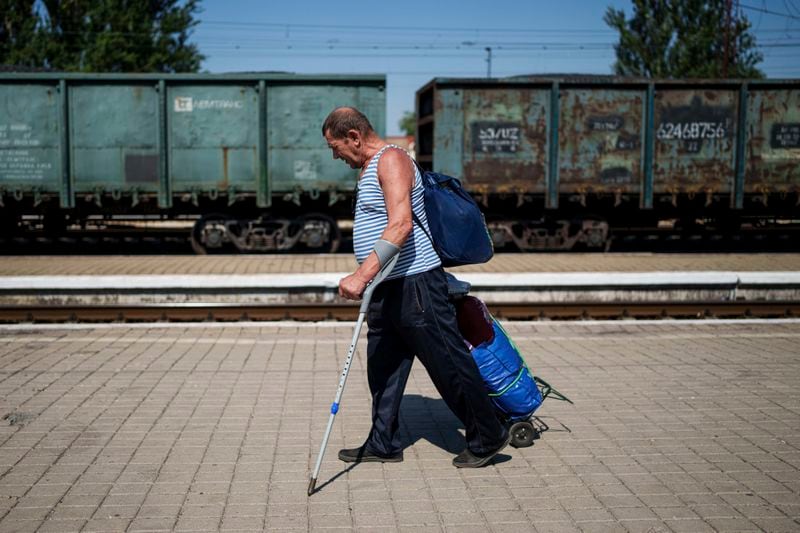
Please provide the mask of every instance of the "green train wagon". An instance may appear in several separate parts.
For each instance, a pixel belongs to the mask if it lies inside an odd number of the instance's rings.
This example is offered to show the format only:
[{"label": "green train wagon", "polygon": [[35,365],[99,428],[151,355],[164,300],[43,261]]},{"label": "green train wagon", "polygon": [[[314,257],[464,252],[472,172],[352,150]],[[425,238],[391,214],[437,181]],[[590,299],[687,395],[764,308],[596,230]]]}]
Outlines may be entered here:
[{"label": "green train wagon", "polygon": [[319,129],[331,109],[347,104],[364,110],[379,133],[385,131],[385,75],[307,75],[268,73],[211,75],[0,73],[0,220],[7,235],[19,230],[23,220],[33,220],[56,236],[68,224],[84,224],[92,220],[136,221],[144,217],[193,220],[192,243],[197,253],[227,247],[247,252],[304,248],[322,251],[336,250],[340,237],[337,218],[349,217],[350,199],[358,174],[333,160]]}]

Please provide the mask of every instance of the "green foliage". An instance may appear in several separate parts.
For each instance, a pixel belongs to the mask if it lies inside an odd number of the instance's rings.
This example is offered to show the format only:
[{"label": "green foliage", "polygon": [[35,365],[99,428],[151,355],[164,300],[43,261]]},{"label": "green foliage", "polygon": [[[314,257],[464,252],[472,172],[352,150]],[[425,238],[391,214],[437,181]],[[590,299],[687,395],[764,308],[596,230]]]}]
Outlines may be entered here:
[{"label": "green foliage", "polygon": [[34,9],[35,0],[0,0],[0,15],[2,22],[0,26],[0,64],[5,63],[28,67],[36,67],[40,62],[38,51],[38,38],[37,27],[39,20]]},{"label": "green foliage", "polygon": [[756,66],[764,58],[757,50],[754,36],[749,31],[751,26],[747,18],[733,13],[729,21],[726,15],[726,0],[633,0],[633,13],[630,19],[626,18],[624,11],[608,7],[604,20],[611,27],[619,31],[620,37],[615,49],[617,58],[614,68],[616,74],[621,75],[666,78],[761,78],[765,76]]},{"label": "green foliage", "polygon": [[[0,0],[0,3],[14,4],[19,12],[26,14],[23,25],[29,45],[25,45],[18,39],[6,39],[4,34],[0,32],[0,63],[51,68],[56,70],[94,72],[197,72],[203,57],[195,44],[188,44],[191,29],[199,23],[193,17],[199,10],[199,0],[72,0]],[[39,6],[38,13],[34,4]]]},{"label": "green foliage", "polygon": [[409,135],[413,136],[415,134],[416,124],[416,114],[412,111],[406,111],[402,116],[398,123],[400,129],[405,135]]}]

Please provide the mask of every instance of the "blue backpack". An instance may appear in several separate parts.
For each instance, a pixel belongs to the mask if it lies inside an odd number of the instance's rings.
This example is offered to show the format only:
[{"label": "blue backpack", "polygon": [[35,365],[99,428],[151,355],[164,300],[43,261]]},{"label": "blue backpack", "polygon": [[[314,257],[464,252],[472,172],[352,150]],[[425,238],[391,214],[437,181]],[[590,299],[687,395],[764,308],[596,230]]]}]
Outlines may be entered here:
[{"label": "blue backpack", "polygon": [[430,240],[444,267],[485,263],[493,257],[493,244],[482,213],[473,198],[463,189],[459,180],[453,177],[425,170],[415,162],[420,171],[424,192],[425,210],[430,233],[426,230],[412,210],[413,219],[423,230]]}]

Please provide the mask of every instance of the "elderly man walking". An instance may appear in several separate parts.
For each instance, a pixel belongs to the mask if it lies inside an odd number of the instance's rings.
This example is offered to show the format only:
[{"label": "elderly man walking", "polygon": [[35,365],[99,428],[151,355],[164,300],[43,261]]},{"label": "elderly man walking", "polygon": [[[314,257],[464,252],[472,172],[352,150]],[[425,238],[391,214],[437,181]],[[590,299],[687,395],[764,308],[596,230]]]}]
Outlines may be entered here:
[{"label": "elderly man walking", "polygon": [[[339,450],[339,458],[346,462],[399,462],[403,460],[402,444],[399,438],[399,409],[414,357],[419,358],[444,401],[465,426],[467,447],[452,460],[455,467],[482,467],[489,463],[510,441],[510,434],[498,419],[486,393],[479,372],[458,331],[454,308],[448,301],[447,283],[440,261],[425,232],[428,228],[420,173],[410,156],[401,148],[388,144],[377,135],[367,118],[355,108],[341,107],[331,112],[324,122],[322,132],[335,159],[341,159],[352,168],[360,170],[353,233],[354,252],[360,267],[339,282],[339,294],[346,299],[359,300],[367,285],[379,271],[380,262],[374,248],[379,239],[383,255],[387,249],[400,256],[390,275],[375,289],[367,314],[368,332],[367,369],[372,401],[372,427],[364,444],[360,448]],[[424,228],[413,222],[412,211]]]}]

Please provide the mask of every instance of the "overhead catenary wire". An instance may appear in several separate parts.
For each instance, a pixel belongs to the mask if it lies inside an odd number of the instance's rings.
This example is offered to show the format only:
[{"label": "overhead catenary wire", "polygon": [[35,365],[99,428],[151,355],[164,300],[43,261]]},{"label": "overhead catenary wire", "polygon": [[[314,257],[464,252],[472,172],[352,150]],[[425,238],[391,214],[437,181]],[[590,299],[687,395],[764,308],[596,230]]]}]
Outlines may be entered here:
[{"label": "overhead catenary wire", "polygon": [[[482,51],[488,46],[499,50],[512,48],[525,49],[544,47],[579,49],[602,47],[612,47],[618,44],[616,40],[579,42],[567,37],[572,34],[617,35],[614,30],[564,29],[518,29],[443,28],[435,29],[441,33],[451,34],[455,32],[465,33],[459,37],[448,34],[448,40],[421,45],[413,36],[420,28],[393,26],[362,28],[345,25],[318,25],[223,21],[201,21],[192,31],[195,43],[205,47],[217,44],[242,47],[247,43],[264,47],[276,42],[286,47],[299,48],[301,44],[313,44],[319,47],[344,48],[348,46],[361,49],[415,48],[442,48],[467,49],[473,47]],[[339,41],[338,36],[332,36],[320,30],[346,29],[366,35],[375,34],[380,41],[368,45],[360,44],[347,45]],[[230,25],[273,28],[266,37],[260,31],[257,37],[244,35],[239,30],[234,37],[225,32],[220,36],[214,26]],[[165,32],[108,31],[79,33],[83,34],[129,37],[159,35]],[[557,33],[562,40],[543,40],[529,41],[508,39],[510,33],[534,35]],[[787,46],[797,46],[798,43],[781,44],[786,37],[758,39],[758,47]],[[766,28],[756,33],[766,33],[799,34],[800,29],[790,29]],[[288,37],[283,28],[292,28],[291,33],[318,35],[319,38],[301,38],[295,35]],[[399,36],[387,36],[386,31],[402,32]],[[501,32],[502,37],[491,37],[492,32]],[[410,40],[397,39],[409,35]],[[66,36],[77,32],[64,32]],[[388,37],[395,40],[384,40]]]},{"label": "overhead catenary wire", "polygon": [[[487,46],[494,50],[494,61],[542,58],[572,61],[585,60],[613,60],[614,48],[618,43],[616,30],[584,28],[502,28],[409,26],[389,25],[364,27],[346,24],[299,24],[295,23],[199,19],[191,31],[191,41],[204,55],[223,58],[292,60],[305,58],[358,59],[399,59],[408,58],[431,59],[484,59]],[[775,54],[772,50],[800,48],[800,28],[771,28],[756,29],[756,47],[771,59],[794,57],[786,54]],[[793,15],[789,6],[786,13],[737,2],[739,7],[768,15],[780,16],[790,20],[800,20],[800,16]],[[165,32],[103,31],[98,34],[128,37],[161,35]],[[420,45],[420,33],[427,35],[426,44]],[[129,48],[147,47],[131,41]],[[432,68],[424,73],[437,74],[441,69]],[[342,31],[347,33],[347,42],[342,42]],[[67,49],[79,48],[67,45]]]},{"label": "overhead catenary wire", "polygon": [[749,10],[766,14],[783,17],[791,19],[800,20],[800,16],[769,10],[765,8],[753,6],[741,3],[739,3],[739,7]]}]

